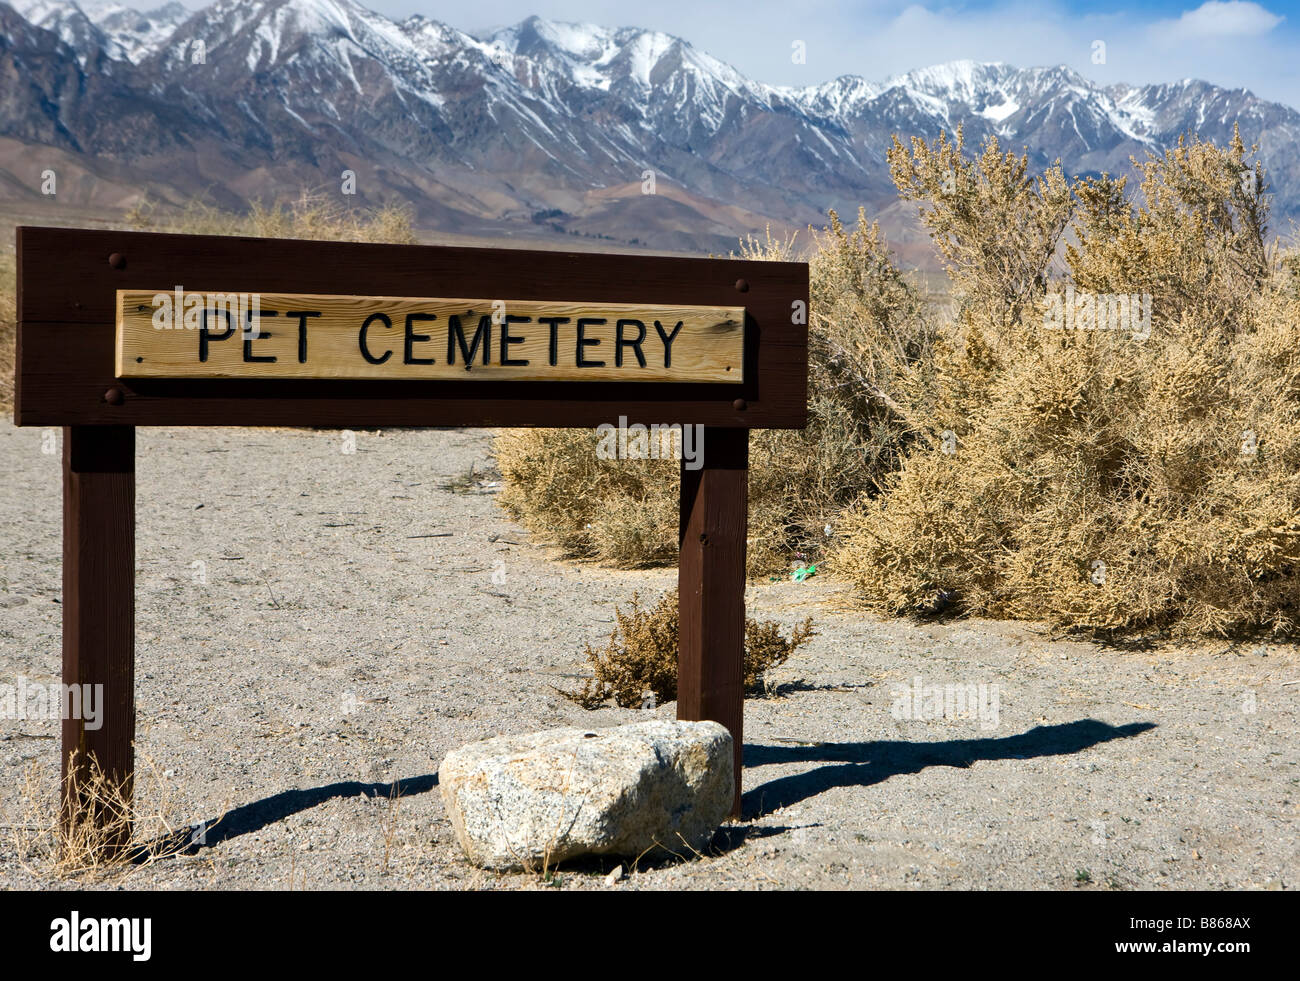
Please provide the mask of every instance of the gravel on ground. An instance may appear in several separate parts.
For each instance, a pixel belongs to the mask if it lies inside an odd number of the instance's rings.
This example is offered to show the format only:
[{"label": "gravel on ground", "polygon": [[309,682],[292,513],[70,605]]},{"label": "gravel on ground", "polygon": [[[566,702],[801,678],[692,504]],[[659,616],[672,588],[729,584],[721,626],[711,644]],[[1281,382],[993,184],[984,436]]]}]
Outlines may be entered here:
[{"label": "gravel on ground", "polygon": [[[812,614],[820,633],[769,680],[772,693],[745,703],[744,817],[724,826],[706,855],[652,863],[610,878],[617,861],[582,863],[543,875],[480,872],[462,858],[435,784],[439,762],[451,748],[493,735],[575,725],[594,727],[675,715],[675,708],[584,710],[556,693],[586,676],[582,647],[608,637],[615,604],[671,588],[676,570],[621,571],[565,559],[548,543],[525,533],[498,508],[489,432],[478,430],[320,431],[253,429],[140,429],[137,450],[137,807],[203,833],[190,854],[158,861],[91,885],[157,889],[692,889],[1077,889],[1294,888],[1299,884],[1298,648],[1268,640],[1120,647],[1052,636],[1035,624],[964,620],[923,623],[864,616],[829,576],[750,585],[750,614],[792,626]],[[0,424],[0,684],[59,682],[61,615],[61,434]],[[0,888],[83,887],[16,853],[16,832],[50,815],[58,755],[58,721],[0,718]],[[27,776],[44,790],[31,799]]]}]

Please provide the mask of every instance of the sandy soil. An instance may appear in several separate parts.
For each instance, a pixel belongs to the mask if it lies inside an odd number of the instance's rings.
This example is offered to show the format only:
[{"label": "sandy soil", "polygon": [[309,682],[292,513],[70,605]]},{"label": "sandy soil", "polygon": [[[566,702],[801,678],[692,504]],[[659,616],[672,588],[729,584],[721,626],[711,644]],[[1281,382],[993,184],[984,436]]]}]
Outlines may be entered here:
[{"label": "sandy soil", "polygon": [[[179,823],[207,821],[206,844],[108,883],[123,888],[963,888],[1295,888],[1300,881],[1297,648],[1272,643],[1124,650],[1049,636],[1034,625],[971,620],[921,625],[854,614],[832,580],[751,586],[750,611],[791,625],[811,613],[822,632],[777,674],[778,694],[746,703],[744,818],[723,828],[709,856],[642,867],[613,886],[605,881],[613,862],[561,869],[556,877],[480,873],[462,860],[436,788],[437,765],[449,748],[492,735],[566,725],[605,726],[646,716],[637,710],[585,711],[554,693],[585,675],[581,646],[609,634],[613,602],[671,586],[675,570],[623,572],[563,560],[508,520],[493,502],[489,435],[481,431],[357,432],[353,454],[338,431],[140,430],[138,447],[137,618],[138,753],[145,758],[138,803]],[[43,432],[0,427],[0,684],[58,681],[60,657],[60,456],[43,452]],[[0,888],[68,886],[40,866],[18,862],[10,827],[42,821],[21,790],[27,770],[51,787],[57,764],[57,722],[0,718]],[[935,717],[933,701],[898,697],[919,678],[922,685],[987,686],[974,717]]]}]

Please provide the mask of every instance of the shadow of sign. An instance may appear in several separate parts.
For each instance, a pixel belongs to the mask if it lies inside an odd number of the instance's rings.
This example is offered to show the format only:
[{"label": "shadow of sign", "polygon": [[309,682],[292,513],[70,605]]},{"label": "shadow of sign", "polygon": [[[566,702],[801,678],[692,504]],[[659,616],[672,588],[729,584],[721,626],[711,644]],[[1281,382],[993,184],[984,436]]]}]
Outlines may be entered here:
[{"label": "shadow of sign", "polygon": [[837,787],[867,787],[899,774],[917,773],[930,766],[967,767],[978,761],[1022,759],[1071,754],[1114,739],[1129,738],[1156,728],[1155,723],[1141,722],[1116,727],[1091,718],[1064,724],[1037,727],[1015,736],[929,742],[881,741],[782,746],[746,744],[744,752],[745,770],[771,764],[810,763],[833,764],[766,782],[745,792],[742,799],[742,818],[754,820]]},{"label": "shadow of sign", "polygon": [[[316,788],[289,790],[231,809],[218,817],[191,828],[182,829],[177,836],[164,836],[137,846],[135,861],[144,863],[153,855],[164,854],[191,855],[246,834],[262,830],[288,817],[332,800],[360,797],[391,799],[408,797],[429,792],[438,785],[437,773],[385,783],[381,782],[342,781]],[[195,834],[196,828],[202,828],[201,835]]]}]

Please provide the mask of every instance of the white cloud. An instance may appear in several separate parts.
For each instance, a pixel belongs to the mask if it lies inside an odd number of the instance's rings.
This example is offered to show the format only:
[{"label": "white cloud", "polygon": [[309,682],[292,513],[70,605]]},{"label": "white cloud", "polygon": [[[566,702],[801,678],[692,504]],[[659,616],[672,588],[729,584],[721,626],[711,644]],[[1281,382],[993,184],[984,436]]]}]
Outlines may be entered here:
[{"label": "white cloud", "polygon": [[1208,0],[1198,8],[1184,12],[1178,19],[1158,22],[1154,27],[1159,31],[1169,31],[1174,37],[1188,39],[1253,36],[1265,34],[1281,23],[1284,18],[1274,14],[1258,4],[1247,0]]}]

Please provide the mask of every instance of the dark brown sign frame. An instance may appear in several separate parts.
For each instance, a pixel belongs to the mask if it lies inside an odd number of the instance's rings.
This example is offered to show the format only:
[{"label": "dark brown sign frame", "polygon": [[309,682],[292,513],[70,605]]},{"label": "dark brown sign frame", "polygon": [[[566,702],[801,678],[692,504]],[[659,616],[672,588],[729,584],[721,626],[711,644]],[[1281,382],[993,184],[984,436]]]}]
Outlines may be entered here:
[{"label": "dark brown sign frame", "polygon": [[[72,718],[62,723],[63,786],[76,787],[95,758],[107,777],[130,788],[134,758],[134,427],[152,425],[366,427],[593,427],[604,423],[704,425],[703,466],[682,470],[678,719],[715,719],[730,728],[736,744],[736,814],[740,805],[748,437],[752,428],[803,428],[807,419],[808,267],[802,263],[503,249],[364,244],[34,227],[17,228],[18,329],[14,420],[18,426],[64,426],[63,477],[64,579],[63,682],[104,685],[104,720],[97,731]],[[114,374],[115,300],[118,288],[172,290],[179,285],[188,290],[412,296],[500,296],[531,300],[745,307],[744,380],[741,385],[705,383],[188,379],[120,379]],[[65,800],[65,817],[82,805],[75,797]]]}]

